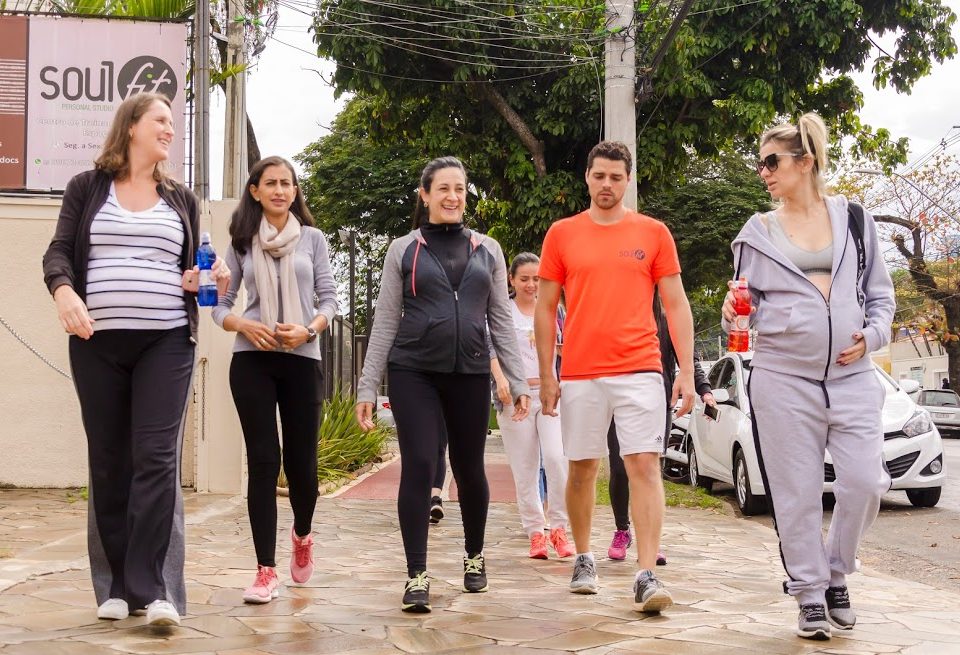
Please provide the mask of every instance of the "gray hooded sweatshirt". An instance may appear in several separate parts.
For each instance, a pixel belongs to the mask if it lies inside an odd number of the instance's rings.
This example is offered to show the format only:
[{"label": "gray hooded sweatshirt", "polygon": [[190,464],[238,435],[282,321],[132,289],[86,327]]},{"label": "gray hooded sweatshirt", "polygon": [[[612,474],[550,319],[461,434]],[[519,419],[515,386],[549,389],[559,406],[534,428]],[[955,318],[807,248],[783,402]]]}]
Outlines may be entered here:
[{"label": "gray hooded sweatshirt", "polygon": [[[854,344],[853,333],[860,331],[864,335],[867,354],[888,344],[895,305],[893,285],[880,253],[876,225],[872,216],[866,212],[863,233],[865,265],[859,291],[857,283],[857,250],[853,236],[848,228],[847,199],[837,194],[825,200],[833,231],[833,257],[830,293],[828,302],[816,286],[772,243],[760,214],[752,215],[732,244],[736,275],[746,277],[756,311],[752,322],[757,331],[752,366],[818,381],[840,378],[872,369],[872,361],[867,355],[846,366],[835,363],[840,352]],[[729,332],[730,324],[723,320],[723,329]]]}]

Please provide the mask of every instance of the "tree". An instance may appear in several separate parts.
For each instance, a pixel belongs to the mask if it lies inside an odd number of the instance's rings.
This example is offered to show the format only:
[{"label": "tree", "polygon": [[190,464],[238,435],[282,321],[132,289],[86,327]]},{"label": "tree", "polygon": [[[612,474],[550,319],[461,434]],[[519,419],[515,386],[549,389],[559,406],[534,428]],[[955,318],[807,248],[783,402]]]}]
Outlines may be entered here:
[{"label": "tree", "polygon": [[845,176],[838,184],[874,211],[874,218],[882,225],[881,236],[893,244],[889,254],[894,261],[902,258],[905,262],[910,284],[899,274],[898,299],[910,300],[899,307],[894,327],[904,326],[923,333],[932,333],[943,346],[948,356],[949,378],[956,384],[960,379],[960,253],[960,164],[955,157],[939,156],[920,168],[884,179],[856,174]]},{"label": "tree", "polygon": [[[540,2],[428,0],[418,3],[372,3],[359,0],[318,0],[314,30],[319,55],[332,58],[338,65],[333,81],[337,91],[367,95],[380,111],[368,115],[368,137],[391,145],[401,141],[425,159],[442,154],[459,154],[465,161],[477,192],[476,217],[510,249],[536,244],[552,221],[583,206],[585,199],[582,181],[586,155],[599,138],[603,41],[607,37],[603,3],[596,0],[544,0]],[[874,68],[875,82],[906,91],[937,62],[957,52],[949,30],[956,17],[937,0],[904,0],[894,3],[841,0],[762,0],[691,12],[657,68],[649,61],[674,15],[675,3],[642,2],[633,25],[641,82],[638,98],[638,176],[641,194],[649,193],[683,169],[692,156],[714,156],[745,138],[748,142],[778,117],[811,109],[819,111],[842,134],[855,135],[857,154],[874,156],[889,165],[905,161],[906,143],[860,123],[856,115],[863,98],[847,73],[863,66],[872,48],[871,33],[901,32],[894,51],[881,57]]]}]

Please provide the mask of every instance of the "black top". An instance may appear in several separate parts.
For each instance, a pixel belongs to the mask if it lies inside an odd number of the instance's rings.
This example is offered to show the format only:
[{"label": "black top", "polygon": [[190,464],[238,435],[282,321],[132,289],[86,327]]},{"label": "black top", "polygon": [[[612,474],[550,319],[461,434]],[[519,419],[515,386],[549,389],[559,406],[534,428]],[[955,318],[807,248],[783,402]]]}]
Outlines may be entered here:
[{"label": "black top", "polygon": [[470,241],[462,223],[446,224],[426,223],[419,229],[431,253],[437,257],[454,291],[459,289],[470,251]]}]

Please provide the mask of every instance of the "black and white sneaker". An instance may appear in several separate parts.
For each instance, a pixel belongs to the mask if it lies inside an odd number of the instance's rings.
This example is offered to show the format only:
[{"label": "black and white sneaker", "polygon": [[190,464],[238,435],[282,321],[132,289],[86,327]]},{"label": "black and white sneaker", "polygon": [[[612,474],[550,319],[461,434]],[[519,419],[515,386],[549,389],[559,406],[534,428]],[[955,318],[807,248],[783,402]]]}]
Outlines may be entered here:
[{"label": "black and white sneaker", "polygon": [[831,637],[831,628],[824,605],[817,603],[809,603],[800,606],[800,612],[798,622],[797,635],[803,638],[815,640],[829,640]]},{"label": "black and white sneaker", "polygon": [[402,611],[414,613],[427,613],[431,612],[431,607],[429,597],[429,589],[430,585],[426,571],[418,573],[406,582],[401,607]]},{"label": "black and white sneaker", "polygon": [[471,557],[464,557],[464,576],[463,591],[470,593],[479,593],[488,591],[488,585],[485,568],[485,561],[482,554],[478,554]]},{"label": "black and white sneaker", "polygon": [[444,516],[444,512],[441,496],[433,496],[431,500],[430,517],[429,522],[432,524],[437,524]]},{"label": "black and white sneaker", "polygon": [[845,585],[838,587],[829,587],[825,594],[827,610],[827,619],[833,627],[842,630],[851,630],[854,626],[856,622],[856,616],[855,612],[851,607],[848,589]]},{"label": "black and white sneaker", "polygon": [[673,604],[673,599],[660,580],[650,570],[643,570],[637,574],[634,585],[635,599],[634,607],[636,611],[650,613],[657,613]]},{"label": "black and white sneaker", "polygon": [[586,554],[578,554],[574,562],[574,569],[572,578],[570,584],[570,589],[572,593],[585,594],[594,594],[598,593],[599,586],[597,573],[594,559]]}]

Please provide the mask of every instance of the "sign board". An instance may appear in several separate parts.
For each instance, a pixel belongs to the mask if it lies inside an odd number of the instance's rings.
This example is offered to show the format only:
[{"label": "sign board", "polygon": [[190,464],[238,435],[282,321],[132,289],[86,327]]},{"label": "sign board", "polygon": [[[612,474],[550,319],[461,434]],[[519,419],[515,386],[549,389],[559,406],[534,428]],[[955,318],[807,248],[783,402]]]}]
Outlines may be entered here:
[{"label": "sign board", "polygon": [[[18,133],[22,141],[22,172],[0,170],[0,188],[24,188],[34,190],[62,190],[73,175],[91,168],[105,139],[115,108],[130,95],[148,91],[161,93],[172,99],[176,136],[170,150],[169,171],[176,178],[183,178],[187,52],[187,24],[176,23],[42,16],[0,17],[0,80],[4,80],[0,103],[0,142],[15,144]],[[25,65],[26,84],[8,95],[4,65],[9,61],[16,63],[16,51],[5,52],[19,38],[26,42]],[[18,92],[21,105],[25,106],[25,129],[2,114],[8,102],[15,108]],[[10,66],[11,75],[22,67]]]},{"label": "sign board", "polygon": [[23,188],[25,184],[26,94],[27,70],[27,18],[23,16],[0,17],[0,188]]}]

